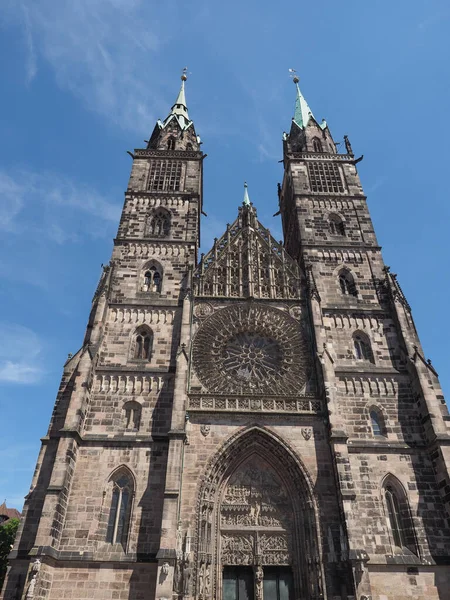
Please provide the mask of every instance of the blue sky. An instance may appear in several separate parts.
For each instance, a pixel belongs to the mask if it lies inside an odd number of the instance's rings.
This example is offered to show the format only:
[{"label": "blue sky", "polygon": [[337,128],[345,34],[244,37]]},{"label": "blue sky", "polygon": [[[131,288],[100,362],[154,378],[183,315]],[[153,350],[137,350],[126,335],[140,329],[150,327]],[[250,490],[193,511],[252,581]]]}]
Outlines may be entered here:
[{"label": "blue sky", "polygon": [[205,211],[209,214],[202,224],[203,250],[235,217],[245,179],[261,221],[281,238],[280,219],[271,217],[277,210],[276,182],[281,181],[282,132],[290,127],[296,92],[287,72],[292,66],[299,72],[302,90],[318,120],[325,117],[337,142],[348,134],[356,154],[365,156],[359,170],[385,260],[398,275],[413,312],[425,350],[440,374],[444,392],[450,392],[450,375],[447,371],[450,322],[445,318],[449,291],[449,123],[450,5],[443,0],[310,2],[181,0],[3,0],[0,18],[0,108],[0,300],[3,308],[0,320],[0,500],[20,508],[28,490],[39,447],[39,438],[46,433],[65,358],[79,348],[102,263],[108,263],[132,160],[125,152],[144,145],[158,117],[165,117],[178,92],[180,71],[186,64],[191,72],[187,85],[188,107],[208,156],[205,162]]}]

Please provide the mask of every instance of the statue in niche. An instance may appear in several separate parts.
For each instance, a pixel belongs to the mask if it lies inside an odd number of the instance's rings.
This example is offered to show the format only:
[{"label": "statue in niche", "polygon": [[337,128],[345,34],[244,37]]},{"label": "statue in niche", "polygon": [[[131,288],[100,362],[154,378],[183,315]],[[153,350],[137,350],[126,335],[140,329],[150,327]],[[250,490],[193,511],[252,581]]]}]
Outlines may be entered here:
[{"label": "statue in niche", "polygon": [[183,569],[183,596],[187,597],[188,595],[189,597],[190,583],[192,571],[192,567],[191,567],[189,555],[186,555],[185,561]]},{"label": "statue in niche", "polygon": [[264,573],[262,567],[258,565],[258,566],[255,567],[255,600],[263,600],[263,585]]},{"label": "statue in niche", "polygon": [[204,596],[205,598],[209,598],[211,589],[210,568],[210,564],[206,565],[206,566],[204,582]]}]

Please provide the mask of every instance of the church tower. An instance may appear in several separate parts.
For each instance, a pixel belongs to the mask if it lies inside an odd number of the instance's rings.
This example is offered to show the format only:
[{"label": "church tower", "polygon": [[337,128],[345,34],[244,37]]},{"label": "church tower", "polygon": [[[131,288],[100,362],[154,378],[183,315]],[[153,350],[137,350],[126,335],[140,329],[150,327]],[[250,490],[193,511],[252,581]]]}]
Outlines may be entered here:
[{"label": "church tower", "polygon": [[259,220],[247,186],[235,219],[207,253],[198,257],[204,155],[186,106],[184,74],[180,92],[166,120],[157,122],[146,149],[136,149],[111,263],[105,267],[96,291],[82,348],[66,362],[50,426],[43,441],[1,600],[87,600],[442,600],[450,598],[450,420],[434,367],[424,358],[409,306],[395,275],[384,265],[358,175],[356,159],[346,136],[344,153],[339,152],[326,122],[317,123],[295,79],[296,103],[290,131],[283,136],[284,177],[278,195],[285,243],[278,243]]}]

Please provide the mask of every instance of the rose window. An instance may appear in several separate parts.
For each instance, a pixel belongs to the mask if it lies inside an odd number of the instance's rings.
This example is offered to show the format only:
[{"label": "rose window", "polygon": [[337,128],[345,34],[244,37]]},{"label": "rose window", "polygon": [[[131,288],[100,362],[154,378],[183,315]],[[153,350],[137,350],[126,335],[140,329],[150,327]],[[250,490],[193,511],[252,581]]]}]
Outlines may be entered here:
[{"label": "rose window", "polygon": [[199,379],[208,390],[220,393],[258,393],[281,394],[298,393],[305,383],[309,366],[309,355],[302,325],[285,312],[271,307],[250,303],[241,303],[214,312],[203,322],[194,340],[193,347],[193,364]]}]

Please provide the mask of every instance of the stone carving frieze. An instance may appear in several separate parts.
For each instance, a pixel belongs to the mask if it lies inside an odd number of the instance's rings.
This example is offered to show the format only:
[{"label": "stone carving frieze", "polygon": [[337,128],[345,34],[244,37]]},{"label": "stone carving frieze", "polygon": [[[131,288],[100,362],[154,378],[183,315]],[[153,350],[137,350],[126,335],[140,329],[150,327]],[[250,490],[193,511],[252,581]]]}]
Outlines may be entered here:
[{"label": "stone carving frieze", "polygon": [[287,516],[289,509],[288,499],[281,483],[270,471],[266,471],[255,465],[249,465],[245,471],[240,471],[232,477],[226,489],[221,508],[221,526],[236,525],[244,527],[253,527],[257,526],[270,527],[288,527]]},{"label": "stone carving frieze", "polygon": [[196,335],[193,345],[193,362],[196,373],[207,390],[211,392],[229,393],[298,394],[306,382],[309,371],[309,354],[304,327],[283,311],[271,307],[249,302],[232,305],[215,312],[205,319]]}]

